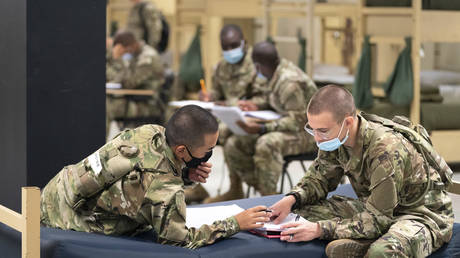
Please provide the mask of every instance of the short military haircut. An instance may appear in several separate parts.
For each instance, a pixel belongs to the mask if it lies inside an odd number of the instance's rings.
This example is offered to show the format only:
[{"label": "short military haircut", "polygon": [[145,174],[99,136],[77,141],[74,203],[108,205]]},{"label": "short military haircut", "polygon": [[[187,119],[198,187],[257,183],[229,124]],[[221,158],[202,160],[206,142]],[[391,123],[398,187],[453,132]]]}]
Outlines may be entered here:
[{"label": "short military haircut", "polygon": [[127,30],[118,32],[115,36],[114,35],[113,46],[120,44],[124,47],[132,46],[133,45],[137,42],[136,39],[134,35],[131,31],[125,31]]},{"label": "short military haircut", "polygon": [[220,36],[221,39],[225,37],[225,35],[231,31],[233,31],[237,33],[241,38],[244,38],[243,33],[241,29],[238,25],[232,24],[226,24],[228,25],[223,25],[225,26],[221,29]]},{"label": "short military haircut", "polygon": [[270,42],[266,41],[262,42],[260,42],[255,45],[253,49],[252,57],[253,61],[259,63],[263,65],[272,66],[277,66],[279,61],[279,57],[278,52],[274,44]]},{"label": "short military haircut", "polygon": [[353,97],[349,91],[342,87],[333,84],[322,87],[312,96],[308,105],[307,111],[309,114],[316,115],[326,111],[330,112],[338,123],[342,122],[346,116],[356,116],[356,109]]},{"label": "short military haircut", "polygon": [[215,134],[218,130],[218,123],[214,116],[208,111],[196,105],[187,105],[177,110],[168,121],[166,125],[166,140],[170,146],[186,145],[189,148],[196,148],[204,145],[204,137],[208,134]]}]

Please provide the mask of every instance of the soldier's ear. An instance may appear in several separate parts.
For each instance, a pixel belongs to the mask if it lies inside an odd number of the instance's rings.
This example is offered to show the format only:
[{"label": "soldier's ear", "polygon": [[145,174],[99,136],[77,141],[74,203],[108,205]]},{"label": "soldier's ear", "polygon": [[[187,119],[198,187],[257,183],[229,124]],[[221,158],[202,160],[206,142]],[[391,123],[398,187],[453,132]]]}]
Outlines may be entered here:
[{"label": "soldier's ear", "polygon": [[185,145],[178,145],[174,147],[174,154],[180,159],[181,159],[185,158],[186,154],[186,149]]}]

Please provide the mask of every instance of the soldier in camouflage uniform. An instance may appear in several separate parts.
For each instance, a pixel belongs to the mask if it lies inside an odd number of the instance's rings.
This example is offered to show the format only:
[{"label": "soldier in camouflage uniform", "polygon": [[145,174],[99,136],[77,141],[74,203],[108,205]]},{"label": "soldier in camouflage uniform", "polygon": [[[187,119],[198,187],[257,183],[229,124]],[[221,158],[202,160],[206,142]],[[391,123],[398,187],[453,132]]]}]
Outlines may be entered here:
[{"label": "soldier in camouflage uniform", "polygon": [[124,131],[93,154],[76,164],[64,167],[44,188],[41,195],[41,223],[46,226],[78,231],[103,233],[109,235],[132,235],[153,228],[159,243],[195,248],[212,243],[218,239],[228,237],[240,231],[258,227],[270,219],[263,206],[257,206],[229,218],[196,228],[185,227],[186,210],[184,198],[184,186],[193,180],[204,182],[210,172],[211,164],[207,162],[218,139],[218,123],[209,112],[197,106],[190,105],[179,109],[171,118],[165,128],[158,125],[147,125]]},{"label": "soldier in camouflage uniform", "polygon": [[[133,32],[137,40],[144,40],[146,44],[154,48],[156,48],[158,44],[161,39],[162,23],[161,18],[161,13],[151,1],[141,0],[130,0],[134,5],[130,10],[127,22],[127,29],[132,32]],[[145,27],[147,30],[146,32]]]},{"label": "soldier in camouflage uniform", "polygon": [[[277,183],[282,171],[284,156],[316,151],[316,146],[312,137],[307,135],[300,129],[306,122],[306,104],[317,90],[313,81],[302,71],[292,63],[284,59],[279,59],[276,48],[269,42],[261,42],[254,47],[253,58],[255,64],[261,77],[268,77],[270,93],[264,98],[258,97],[251,100],[240,102],[242,108],[251,110],[264,109],[271,109],[283,116],[278,120],[262,124],[246,122],[239,125],[251,135],[245,136],[233,135],[227,141],[224,147],[224,153],[231,176],[238,176],[249,185],[253,187],[263,195],[275,194]],[[242,186],[238,185],[231,185],[230,191],[223,195],[206,201],[218,201],[241,198]]]},{"label": "soldier in camouflage uniform", "polygon": [[[334,240],[326,247],[326,254],[330,257],[405,257],[426,257],[451,239],[454,219],[451,201],[446,192],[445,182],[437,171],[425,161],[424,156],[401,134],[393,129],[365,119],[362,114],[357,114],[352,95],[341,87],[331,85],[320,89],[312,98],[308,107],[308,123],[305,127],[308,132],[314,135],[320,150],[317,157],[304,177],[294,189],[272,207],[277,224],[292,210],[312,222],[290,224],[285,226],[290,229],[282,233],[281,240],[292,242],[309,241],[315,238]],[[327,193],[336,189],[343,175],[347,175],[359,199],[337,196],[326,200]]]},{"label": "soldier in camouflage uniform", "polygon": [[223,53],[223,59],[218,63],[216,68],[212,77],[212,88],[209,94],[200,91],[200,99],[204,101],[222,101],[225,105],[236,106],[239,99],[248,99],[255,95],[260,94],[265,89],[266,81],[256,76],[256,70],[252,58],[252,48],[246,42],[243,34],[239,26],[231,24],[224,26],[220,33],[220,40]]},{"label": "soldier in camouflage uniform", "polygon": [[[201,101],[215,101],[228,106],[235,106],[240,99],[248,99],[254,96],[261,96],[267,93],[266,80],[257,77],[255,67],[252,58],[252,48],[247,45],[242,32],[239,26],[232,24],[228,24],[223,27],[220,33],[220,40],[223,53],[223,59],[218,63],[216,68],[212,77],[212,88],[209,93],[200,92],[199,97]],[[197,188],[186,191],[186,197],[187,201],[196,202],[201,202],[209,195],[204,188],[198,186]],[[224,123],[219,123],[219,144],[223,146],[231,133]],[[241,181],[239,177],[235,176],[231,176],[230,180],[232,185],[241,185]]]},{"label": "soldier in camouflage uniform", "polygon": [[115,36],[112,50],[110,55],[107,60],[106,71],[107,82],[121,83],[123,89],[146,89],[153,90],[154,94],[151,97],[121,96],[112,95],[107,97],[107,119],[109,123],[112,119],[123,117],[127,118],[142,117],[156,117],[162,122],[166,104],[162,101],[160,93],[164,84],[164,68],[159,56],[155,49],[135,39],[133,34],[128,31],[120,32]]}]

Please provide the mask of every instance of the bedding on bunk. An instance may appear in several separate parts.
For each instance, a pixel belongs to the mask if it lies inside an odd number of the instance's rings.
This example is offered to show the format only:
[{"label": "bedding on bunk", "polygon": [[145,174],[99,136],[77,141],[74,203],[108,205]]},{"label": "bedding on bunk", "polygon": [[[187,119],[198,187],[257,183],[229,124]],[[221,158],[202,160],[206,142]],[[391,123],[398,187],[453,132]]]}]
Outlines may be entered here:
[{"label": "bedding on bunk", "polygon": [[[460,10],[460,1],[450,0],[422,0],[422,8],[432,10]],[[366,6],[373,7],[409,7],[413,4],[411,0],[366,0]]]},{"label": "bedding on bunk", "polygon": [[[421,102],[421,111],[420,116],[421,123],[428,131],[439,130],[452,130],[460,128],[460,103],[437,103]],[[379,115],[390,119],[397,115],[402,115],[410,118],[410,107],[393,106],[390,102],[383,100],[375,100],[373,108],[363,109],[365,112]]]},{"label": "bedding on bunk", "polygon": [[[324,249],[328,241],[316,240],[306,243],[287,243],[274,239],[269,239],[245,232],[239,233],[226,240],[218,242],[212,245],[193,250],[154,243],[149,240],[153,237],[151,232],[147,232],[140,236],[132,238],[126,237],[112,237],[99,234],[60,230],[41,227],[41,258],[48,258],[101,257],[120,258],[129,257],[133,258],[160,257],[249,257],[273,258],[283,257],[325,257]],[[20,233],[0,223],[0,257],[20,257],[21,250]],[[280,199],[285,195],[274,195],[257,198],[246,199],[196,206],[200,207],[236,204],[245,209],[258,205],[271,205]],[[449,244],[444,246],[429,257],[435,258],[446,257],[460,257],[460,224],[456,223],[454,227],[453,237]],[[357,198],[350,184],[339,186],[333,194],[348,196],[353,198]]]}]

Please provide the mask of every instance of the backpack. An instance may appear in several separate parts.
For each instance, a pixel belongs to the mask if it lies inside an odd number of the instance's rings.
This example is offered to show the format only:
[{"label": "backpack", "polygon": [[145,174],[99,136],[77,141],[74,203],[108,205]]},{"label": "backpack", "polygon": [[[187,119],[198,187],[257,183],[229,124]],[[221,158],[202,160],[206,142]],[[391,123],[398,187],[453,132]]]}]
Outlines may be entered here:
[{"label": "backpack", "polygon": [[[419,124],[415,125],[407,118],[403,116],[395,116],[392,120],[372,114],[367,114],[361,111],[360,115],[367,120],[373,122],[381,124],[384,126],[388,127],[401,134],[410,142],[411,142],[416,149],[423,157],[425,161],[425,169],[428,171],[429,166],[433,167],[439,174],[443,183],[447,189],[453,186],[452,178],[453,174],[452,170],[449,167],[446,162],[437,152],[432,145],[432,143],[428,133],[424,127]],[[427,186],[423,194],[413,202],[409,203],[401,204],[403,206],[411,206],[420,201],[430,189],[432,184],[430,177],[427,176],[428,181]]]},{"label": "backpack", "polygon": [[[161,33],[161,37],[158,43],[155,47],[155,48],[160,54],[164,52],[167,48],[169,40],[170,28],[170,27],[166,19],[162,13],[160,13],[161,24],[162,26]],[[143,12],[147,4],[146,2],[142,2],[140,7],[139,10],[139,15],[143,29],[144,32],[143,39],[147,44],[148,42],[149,36],[149,32],[146,23],[145,18]]]}]

